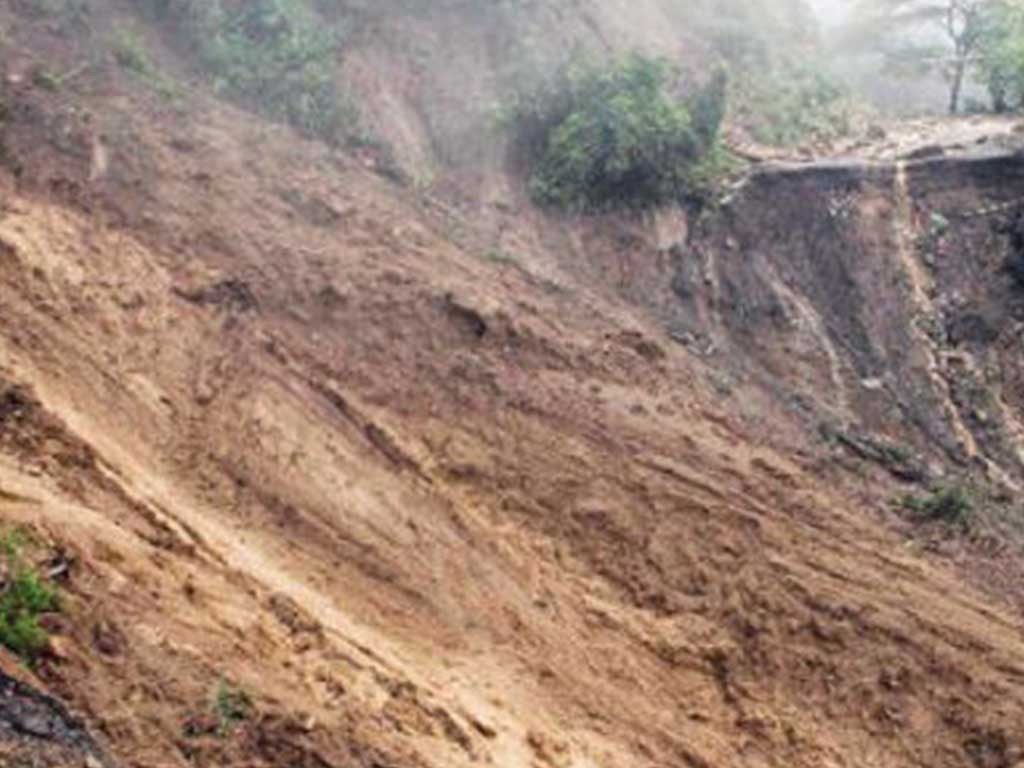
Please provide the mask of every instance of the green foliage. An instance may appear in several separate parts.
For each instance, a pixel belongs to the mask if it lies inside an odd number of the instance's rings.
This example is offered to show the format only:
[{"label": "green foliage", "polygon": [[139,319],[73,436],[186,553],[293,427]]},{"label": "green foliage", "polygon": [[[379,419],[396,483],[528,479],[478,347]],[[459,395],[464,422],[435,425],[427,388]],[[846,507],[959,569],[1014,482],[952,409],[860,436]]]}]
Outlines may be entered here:
[{"label": "green foliage", "polygon": [[923,520],[943,523],[964,528],[969,527],[974,514],[974,502],[969,492],[962,485],[952,484],[933,489],[928,495],[923,497],[910,495],[904,497],[901,501],[902,506]]},{"label": "green foliage", "polygon": [[308,135],[323,138],[336,137],[343,129],[346,116],[338,99],[333,79],[333,63],[338,42],[331,32],[318,26],[306,14],[301,4],[290,0],[260,0],[244,5],[216,20],[217,33],[208,40],[204,52],[207,62],[218,75],[218,86],[248,103],[292,124]]},{"label": "green foliage", "polygon": [[807,140],[825,140],[847,135],[853,128],[855,107],[846,89],[819,67],[800,64],[779,63],[772,69],[746,71],[736,81],[734,99],[736,119],[749,130],[752,136],[760,142],[778,146],[792,146]]},{"label": "green foliage", "polygon": [[123,68],[139,76],[150,76],[154,70],[143,40],[137,33],[126,27],[120,27],[115,31],[112,41],[112,50],[116,61]]},{"label": "green foliage", "polygon": [[33,68],[31,76],[33,85],[43,90],[54,93],[60,90],[61,84],[59,76],[43,64]]},{"label": "green foliage", "polygon": [[28,540],[21,531],[12,531],[0,538],[0,552],[5,568],[6,578],[0,598],[0,643],[27,663],[32,663],[48,646],[48,634],[39,624],[39,615],[59,610],[59,598],[55,589],[44,582],[35,570],[24,564],[21,554]]},{"label": "green foliage", "polygon": [[227,735],[240,723],[250,718],[253,711],[253,704],[249,695],[245,692],[230,685],[227,681],[222,679],[218,684],[215,694],[212,708],[218,722],[217,732],[221,735]]},{"label": "green foliage", "polygon": [[711,80],[694,94],[688,105],[692,122],[692,130],[701,148],[706,149],[716,146],[719,131],[724,120],[727,106],[729,78],[725,68],[719,67],[713,74]]},{"label": "green foliage", "polygon": [[691,189],[691,173],[715,145],[725,102],[725,76],[721,74],[686,102],[671,95],[675,74],[666,61],[635,54],[603,64],[578,59],[529,99],[521,99],[509,110],[520,147],[527,148],[532,169],[531,192],[538,203],[574,210],[598,210],[623,207],[644,208],[687,196]]},{"label": "green foliage", "polygon": [[815,20],[806,3],[799,0],[697,0],[690,24],[730,71],[728,100],[730,123],[761,143],[790,147],[805,141],[837,138],[852,132],[859,107],[851,95],[831,73]]},{"label": "green foliage", "polygon": [[16,528],[5,532],[0,538],[0,555],[8,564],[16,558],[20,557],[20,554],[28,542],[28,537],[24,530]]},{"label": "green foliage", "polygon": [[1008,0],[991,0],[985,6],[981,24],[980,43],[981,54],[978,65],[979,75],[988,89],[994,110],[1001,112],[1024,107],[1024,5]]},{"label": "green foliage", "polygon": [[243,3],[223,3],[218,0],[137,0],[141,11],[149,17],[175,20],[191,39],[201,64],[213,75],[215,89],[244,106],[291,125],[308,137],[337,143],[352,135],[357,119],[355,109],[335,82],[335,65],[340,53],[342,40],[337,30],[324,24],[301,0],[253,0]]},{"label": "green foliage", "polygon": [[885,57],[888,64],[887,71],[895,76],[919,76],[929,73],[941,76],[948,81],[950,90],[949,111],[954,114],[960,110],[964,86],[971,65],[978,57],[982,39],[983,21],[986,9],[994,0],[855,0],[855,23],[849,27],[848,43],[862,51],[872,51]]},{"label": "green foliage", "polygon": [[515,255],[497,247],[486,250],[482,256],[485,260],[495,264],[506,265],[518,265],[518,260]]},{"label": "green foliage", "polygon": [[930,214],[928,222],[928,232],[930,237],[935,238],[941,237],[949,231],[951,224],[949,219],[940,212],[935,211]]},{"label": "green foliage", "polygon": [[66,12],[71,4],[68,0],[27,0],[27,5],[30,10],[38,15],[49,16],[56,16]]}]

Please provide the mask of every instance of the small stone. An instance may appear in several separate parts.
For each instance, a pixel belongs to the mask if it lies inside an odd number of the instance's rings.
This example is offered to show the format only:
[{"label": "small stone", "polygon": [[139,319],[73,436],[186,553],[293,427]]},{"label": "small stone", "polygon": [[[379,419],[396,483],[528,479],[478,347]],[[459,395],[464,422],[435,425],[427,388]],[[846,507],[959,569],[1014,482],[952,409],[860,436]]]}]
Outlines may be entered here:
[{"label": "small stone", "polygon": [[97,650],[105,656],[117,656],[124,652],[126,641],[124,636],[116,625],[106,620],[99,620],[93,628],[93,641]]},{"label": "small stone", "polygon": [[50,720],[42,715],[27,713],[18,717],[15,723],[16,728],[25,733],[42,738],[51,736],[52,728]]},{"label": "small stone", "polygon": [[68,661],[70,658],[70,643],[69,639],[63,636],[54,635],[49,638],[47,650],[50,656],[59,661]]}]

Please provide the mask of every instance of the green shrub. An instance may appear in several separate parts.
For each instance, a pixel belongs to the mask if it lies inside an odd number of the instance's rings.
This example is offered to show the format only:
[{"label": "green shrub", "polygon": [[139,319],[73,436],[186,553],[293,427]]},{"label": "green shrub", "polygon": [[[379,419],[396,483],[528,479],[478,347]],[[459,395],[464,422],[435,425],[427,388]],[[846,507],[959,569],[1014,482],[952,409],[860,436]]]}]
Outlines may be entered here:
[{"label": "green shrub", "polygon": [[23,563],[21,555],[26,539],[19,531],[6,534],[0,541],[0,553],[4,562],[6,578],[0,598],[0,644],[30,665],[48,646],[48,634],[39,624],[40,615],[59,610],[59,599],[56,590],[45,583],[35,571]]},{"label": "green shrub", "polygon": [[250,718],[253,710],[252,700],[247,693],[230,685],[227,681],[222,679],[219,683],[214,697],[213,710],[218,722],[218,734],[227,735],[240,723]]},{"label": "green shrub", "polygon": [[966,489],[958,484],[936,487],[925,497],[907,495],[902,500],[902,506],[925,521],[940,522],[965,528],[970,526],[974,512],[974,501]]},{"label": "green shrub", "polygon": [[43,90],[54,93],[60,90],[61,85],[61,81],[58,75],[49,68],[44,65],[39,65],[32,69],[31,77],[33,85]]},{"label": "green shrub", "polygon": [[120,66],[129,71],[141,76],[147,76],[153,74],[153,67],[144,43],[137,33],[125,27],[120,27],[115,32],[112,42],[112,48],[115,59]]},{"label": "green shrub", "polygon": [[350,136],[357,121],[356,111],[335,82],[335,64],[341,48],[341,39],[337,31],[322,24],[301,0],[252,0],[242,3],[223,3],[218,0],[136,0],[141,12],[150,18],[169,19],[177,23],[191,41],[201,63],[213,76],[215,89],[244,106],[276,120],[290,124],[306,136],[337,143]]},{"label": "green shrub", "polygon": [[988,89],[994,111],[1001,112],[1024,107],[1024,8],[1018,3],[1007,0],[992,0],[983,6],[979,28],[979,47],[981,51],[977,64],[978,74]]},{"label": "green shrub", "polygon": [[269,117],[291,124],[307,136],[333,141],[339,139],[354,118],[351,106],[341,96],[334,79],[334,65],[341,43],[336,33],[318,24],[300,0],[255,0],[226,7],[212,1],[192,21],[198,33],[200,52],[206,64],[214,73],[216,88]]},{"label": "green shrub", "polygon": [[784,64],[758,71],[749,70],[736,80],[733,95],[737,122],[747,128],[753,137],[763,143],[779,146],[792,146],[808,140],[831,139],[846,135],[852,132],[856,109],[846,89],[817,66]]},{"label": "green shrub", "polygon": [[563,208],[589,211],[616,208],[644,208],[685,197],[696,189],[692,176],[702,160],[715,146],[724,108],[725,82],[724,72],[686,102],[673,96],[674,74],[667,61],[636,54],[604,64],[575,60],[567,69],[528,98],[520,97],[506,112],[506,120],[513,123],[519,146],[525,149],[532,168],[530,188],[537,203]]}]

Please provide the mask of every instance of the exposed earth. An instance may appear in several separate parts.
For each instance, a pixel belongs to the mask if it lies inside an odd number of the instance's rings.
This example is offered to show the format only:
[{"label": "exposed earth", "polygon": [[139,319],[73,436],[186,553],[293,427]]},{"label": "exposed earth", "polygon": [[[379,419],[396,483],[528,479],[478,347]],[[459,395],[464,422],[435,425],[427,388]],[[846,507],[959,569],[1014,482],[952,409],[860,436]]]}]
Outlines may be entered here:
[{"label": "exposed earth", "polygon": [[[1017,121],[969,120],[887,128],[867,143],[822,157],[791,154],[753,165],[716,212],[575,218],[538,212],[490,146],[450,158],[460,139],[426,85],[443,90],[459,72],[431,78],[432,67],[474,68],[473,87],[496,76],[471,13],[452,3],[375,28],[348,64],[394,144],[401,175],[374,150],[337,151],[226,103],[198,86],[182,107],[108,62],[55,91],[31,76],[43,56],[54,71],[73,74],[83,45],[75,32],[10,2],[0,13],[7,36],[0,208],[0,518],[29,528],[60,561],[64,607],[49,620],[50,650],[31,671],[7,656],[0,679],[0,756],[9,766],[548,767],[1012,768],[1024,765],[1024,512],[1021,508],[1024,296],[1013,267],[1024,257],[1024,164]],[[970,484],[981,500],[969,532],[913,517],[895,501],[952,481]],[[646,39],[657,46],[663,3],[646,0],[633,9]],[[174,48],[151,29],[154,56],[172,76],[190,80]],[[95,1],[93,31],[130,17],[129,4]],[[592,2],[599,30],[619,4]],[[400,31],[421,47],[392,45]]]}]

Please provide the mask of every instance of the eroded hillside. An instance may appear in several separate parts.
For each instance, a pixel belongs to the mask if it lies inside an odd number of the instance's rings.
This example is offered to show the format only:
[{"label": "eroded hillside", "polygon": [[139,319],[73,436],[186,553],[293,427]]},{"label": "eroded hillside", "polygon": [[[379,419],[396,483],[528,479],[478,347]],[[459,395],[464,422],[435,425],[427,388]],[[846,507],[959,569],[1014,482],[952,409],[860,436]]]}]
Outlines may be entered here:
[{"label": "eroded hillside", "polygon": [[[466,181],[466,166],[391,135],[404,172],[442,174],[434,187],[399,182],[375,148],[339,151],[214,98],[201,84],[180,104],[111,62],[74,74],[90,43],[76,23],[28,12],[20,2],[6,8],[5,164],[0,244],[0,506],[5,522],[29,525],[57,567],[65,604],[51,623],[51,649],[32,672],[11,670],[79,712],[98,742],[54,743],[64,720],[45,727],[0,713],[0,743],[39,763],[126,766],[940,766],[1015,767],[1024,749],[1024,648],[1011,588],[983,591],[951,563],[910,546],[888,503],[906,480],[843,464],[816,433],[823,419],[838,431],[912,442],[929,472],[962,470],[954,419],[969,419],[958,394],[932,377],[941,349],[919,341],[912,315],[934,311],[933,283],[977,301],[1013,301],[995,261],[1014,238],[971,213],[995,206],[1004,220],[1018,197],[1017,161],[921,161],[866,170],[800,169],[755,175],[716,219],[695,220],[679,209],[650,217],[559,218],[535,211],[500,165]],[[377,99],[404,113],[428,93],[396,53],[394,33],[370,28],[347,66],[373,79]],[[452,8],[386,17],[387,25],[415,27],[429,59],[483,32]],[[947,220],[926,285],[914,285],[918,238],[934,210]],[[166,30],[139,22],[166,77],[190,77]],[[1013,443],[964,423],[977,449],[1014,481]],[[129,4],[90,2],[90,34],[137,21]],[[965,286],[952,261],[960,248],[978,254],[980,275]],[[665,3],[629,16],[667,34]],[[1006,573],[1016,555],[1002,540],[985,573]],[[601,2],[590,24],[607,32],[617,4]],[[54,90],[36,74],[41,57],[64,78]],[[993,342],[965,320],[966,343]],[[1018,408],[1009,386],[1001,401],[1011,416]],[[890,405],[913,423],[894,424]]]}]

